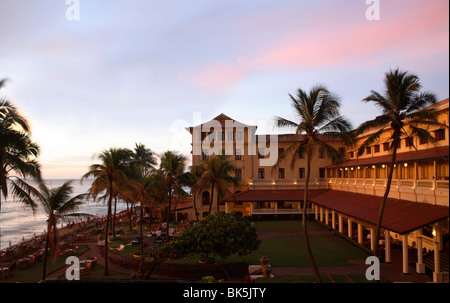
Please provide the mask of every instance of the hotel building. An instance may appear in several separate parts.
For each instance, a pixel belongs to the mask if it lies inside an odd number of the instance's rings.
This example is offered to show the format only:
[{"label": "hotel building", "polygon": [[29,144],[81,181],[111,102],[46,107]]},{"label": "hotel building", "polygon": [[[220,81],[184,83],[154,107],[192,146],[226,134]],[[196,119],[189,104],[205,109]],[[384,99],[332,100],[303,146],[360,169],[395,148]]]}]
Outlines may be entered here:
[{"label": "hotel building", "polygon": [[[415,138],[403,138],[399,147],[389,196],[383,216],[381,243],[384,249],[383,256],[386,262],[391,262],[391,247],[397,245],[402,248],[403,273],[408,273],[408,256],[412,249],[417,252],[417,273],[424,273],[427,267],[433,271],[435,281],[448,281],[449,188],[449,128],[430,127],[429,130],[437,142],[425,142]],[[220,199],[222,211],[231,212],[236,211],[254,219],[275,218],[291,218],[300,216],[302,211],[306,161],[302,156],[292,164],[288,156],[275,165],[269,160],[271,156],[283,153],[287,148],[303,139],[301,135],[287,134],[273,136],[256,134],[257,126],[242,124],[222,114],[210,121],[187,129],[192,135],[192,165],[199,165],[215,153],[225,152],[226,158],[236,167],[235,176],[241,180],[241,186],[235,188],[230,186],[229,193]],[[340,141],[330,141],[325,137],[321,138],[340,151],[346,160],[337,166],[320,150],[312,160],[308,199],[311,203],[307,211],[309,215],[334,230],[360,244],[374,248],[373,237],[381,199],[385,192],[389,165],[392,155],[388,145],[389,135],[385,135],[365,150],[359,158],[355,149],[348,148]],[[210,201],[211,193],[207,188],[197,193],[195,200],[199,220],[207,215],[211,202],[213,211],[216,210],[217,194],[214,195],[214,201]],[[431,106],[439,112],[439,122],[449,126],[449,99]],[[193,207],[176,210],[189,219],[196,219]],[[358,142],[362,141],[377,129],[359,135]],[[434,251],[434,256],[431,265],[424,253]]]}]

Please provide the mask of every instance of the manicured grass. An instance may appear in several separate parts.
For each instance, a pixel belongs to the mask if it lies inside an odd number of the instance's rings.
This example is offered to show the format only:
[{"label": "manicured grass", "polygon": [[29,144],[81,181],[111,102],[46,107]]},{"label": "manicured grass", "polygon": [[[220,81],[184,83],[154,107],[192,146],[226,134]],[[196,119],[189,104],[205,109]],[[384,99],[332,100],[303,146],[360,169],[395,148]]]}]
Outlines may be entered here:
[{"label": "manicured grass", "polygon": [[[260,248],[249,255],[241,257],[235,255],[223,260],[219,259],[218,261],[224,264],[236,263],[255,264],[260,264],[260,259],[263,255],[269,258],[269,263],[274,267],[311,267],[305,244],[304,235],[296,236],[285,236],[270,238],[262,240]],[[347,260],[354,259],[365,259],[368,255],[359,249],[340,238],[334,235],[309,236],[311,246],[315,260],[318,266],[347,266],[352,265]],[[299,232],[301,228],[301,221],[258,221],[260,222],[253,222],[258,231],[295,232]],[[181,264],[198,264],[199,255],[170,261],[170,263]],[[308,222],[308,226],[309,230],[326,230],[326,228],[320,224],[313,222]]]},{"label": "manicured grass", "polygon": [[[25,269],[17,269],[15,275],[11,279],[3,280],[1,282],[14,283],[18,282],[23,283],[32,283],[40,281],[42,277],[42,272],[43,262],[41,261]],[[66,257],[57,257],[55,262],[52,261],[50,255],[47,260],[47,275],[56,270],[64,266],[65,264]],[[79,248],[78,255],[80,255],[87,251],[87,246],[80,245]]]},{"label": "manicured grass", "polygon": [[[302,220],[287,220],[285,221],[256,221],[252,222],[254,227],[259,231],[264,232],[303,232],[302,224]],[[324,226],[314,221],[307,221],[307,225],[308,231],[317,231],[324,230],[322,231],[328,230]]]}]

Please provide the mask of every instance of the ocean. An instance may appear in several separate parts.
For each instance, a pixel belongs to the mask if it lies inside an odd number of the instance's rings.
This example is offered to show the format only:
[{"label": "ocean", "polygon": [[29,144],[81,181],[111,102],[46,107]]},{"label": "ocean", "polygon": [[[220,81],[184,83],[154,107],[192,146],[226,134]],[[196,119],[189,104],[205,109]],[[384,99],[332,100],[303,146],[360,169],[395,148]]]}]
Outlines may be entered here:
[{"label": "ocean", "polygon": [[[34,234],[38,235],[42,234],[47,227],[47,217],[41,206],[39,207],[35,214],[29,209],[12,197],[5,200],[3,196],[1,201],[0,224],[0,250],[7,248],[10,244],[14,245],[22,241],[22,239],[28,240],[32,238]],[[98,216],[106,215],[107,211],[107,207],[106,203],[89,200],[76,212],[85,213]],[[73,196],[87,192],[91,186],[93,180],[83,180],[82,185],[79,179],[72,180]],[[64,179],[53,179],[51,180],[44,180],[46,185],[50,188],[58,187],[68,180]],[[126,210],[126,204],[122,202],[117,202],[117,212]],[[61,223],[59,223],[58,228],[61,228]]]}]

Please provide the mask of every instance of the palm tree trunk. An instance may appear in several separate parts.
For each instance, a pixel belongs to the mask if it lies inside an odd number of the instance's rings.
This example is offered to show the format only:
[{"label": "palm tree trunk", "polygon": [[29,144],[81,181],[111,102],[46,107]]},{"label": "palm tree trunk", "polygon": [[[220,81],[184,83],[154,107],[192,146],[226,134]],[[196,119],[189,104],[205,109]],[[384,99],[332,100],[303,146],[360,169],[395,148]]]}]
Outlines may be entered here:
[{"label": "palm tree trunk", "polygon": [[108,181],[110,182],[109,187],[109,192],[108,207],[106,223],[105,230],[105,239],[104,250],[105,260],[104,275],[107,276],[109,275],[108,264],[108,247],[109,223],[111,219],[112,196],[112,181]]},{"label": "palm tree trunk", "polygon": [[51,224],[50,219],[49,217],[47,230],[46,243],[44,253],[43,267],[42,276],[42,280],[45,281],[46,277],[46,271],[47,259],[49,244],[50,238]]},{"label": "palm tree trunk", "polygon": [[116,236],[115,230],[116,228],[116,212],[117,200],[117,196],[115,196],[114,209],[113,224],[112,230],[113,234],[113,238],[117,237]]},{"label": "palm tree trunk", "polygon": [[193,196],[193,205],[196,217],[197,222],[199,220],[198,213],[196,205],[196,193],[194,193]]},{"label": "palm tree trunk", "polygon": [[140,209],[140,232],[139,230],[140,238],[139,240],[140,246],[141,261],[145,260],[144,259],[143,252],[143,206],[141,202]]},{"label": "palm tree trunk", "polygon": [[305,241],[306,246],[309,258],[318,282],[322,284],[322,280],[321,278],[311,250],[308,233],[307,230],[306,217],[306,213],[308,202],[308,190],[309,186],[310,170],[311,163],[310,156],[307,156],[306,180],[305,187],[303,203],[303,208],[302,223]]},{"label": "palm tree trunk", "polygon": [[169,227],[170,219],[171,209],[172,191],[172,185],[169,185],[169,200],[167,213],[166,228],[166,241],[170,240],[169,239]]},{"label": "palm tree trunk", "polygon": [[212,183],[211,188],[211,192],[210,203],[208,215],[212,214],[211,213],[213,201],[214,195],[214,183]]},{"label": "palm tree trunk", "polygon": [[393,173],[396,160],[397,151],[398,147],[398,141],[395,137],[393,143],[394,144],[392,157],[391,162],[389,166],[389,173],[386,188],[385,193],[381,202],[376,226],[374,239],[375,243],[374,252],[373,251],[374,255],[378,257],[379,245],[379,237],[384,210],[389,194],[392,181]]}]

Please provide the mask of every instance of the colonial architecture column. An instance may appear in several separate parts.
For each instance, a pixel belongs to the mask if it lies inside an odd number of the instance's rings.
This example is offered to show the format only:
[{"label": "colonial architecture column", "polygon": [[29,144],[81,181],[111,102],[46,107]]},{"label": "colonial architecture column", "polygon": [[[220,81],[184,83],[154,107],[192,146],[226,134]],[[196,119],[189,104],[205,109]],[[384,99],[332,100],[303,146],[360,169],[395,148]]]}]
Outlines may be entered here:
[{"label": "colonial architecture column", "polygon": [[437,283],[439,283],[441,282],[440,269],[440,246],[439,242],[434,242],[434,267],[435,267],[433,275],[433,281]]},{"label": "colonial architecture column", "polygon": [[315,213],[315,220],[318,221],[318,205],[314,205]]},{"label": "colonial architecture column", "polygon": [[423,237],[419,236],[417,238],[417,245],[418,261],[416,264],[416,271],[418,274],[422,274],[425,273],[425,265],[423,262],[423,251],[422,238]]},{"label": "colonial architecture column", "polygon": [[325,222],[324,222],[328,227],[329,223],[329,212],[327,208],[325,211]]},{"label": "colonial architecture column", "polygon": [[391,241],[390,232],[389,230],[385,230],[385,261],[386,263],[390,263],[391,261]]},{"label": "colonial architecture column", "polygon": [[320,207],[320,222],[323,222],[323,209],[324,208]]},{"label": "colonial architecture column", "polygon": [[341,214],[338,214],[339,228],[339,232],[342,233],[343,233],[343,218]]},{"label": "colonial architecture column", "polygon": [[359,244],[363,244],[363,227],[359,222],[358,224],[358,242]]},{"label": "colonial architecture column", "polygon": [[348,218],[348,237],[351,238],[352,238],[352,219],[350,218]]},{"label": "colonial architecture column", "polygon": [[370,228],[370,236],[371,234],[370,244],[371,250],[374,251],[375,249],[375,235],[374,237],[375,232],[374,228]]},{"label": "colonial architecture column", "polygon": [[335,229],[336,225],[336,220],[335,220],[336,218],[335,217],[336,213],[333,209],[332,211],[332,229]]},{"label": "colonial architecture column", "polygon": [[402,246],[403,264],[403,274],[409,274],[408,263],[408,234],[404,234],[403,236],[402,234]]}]

